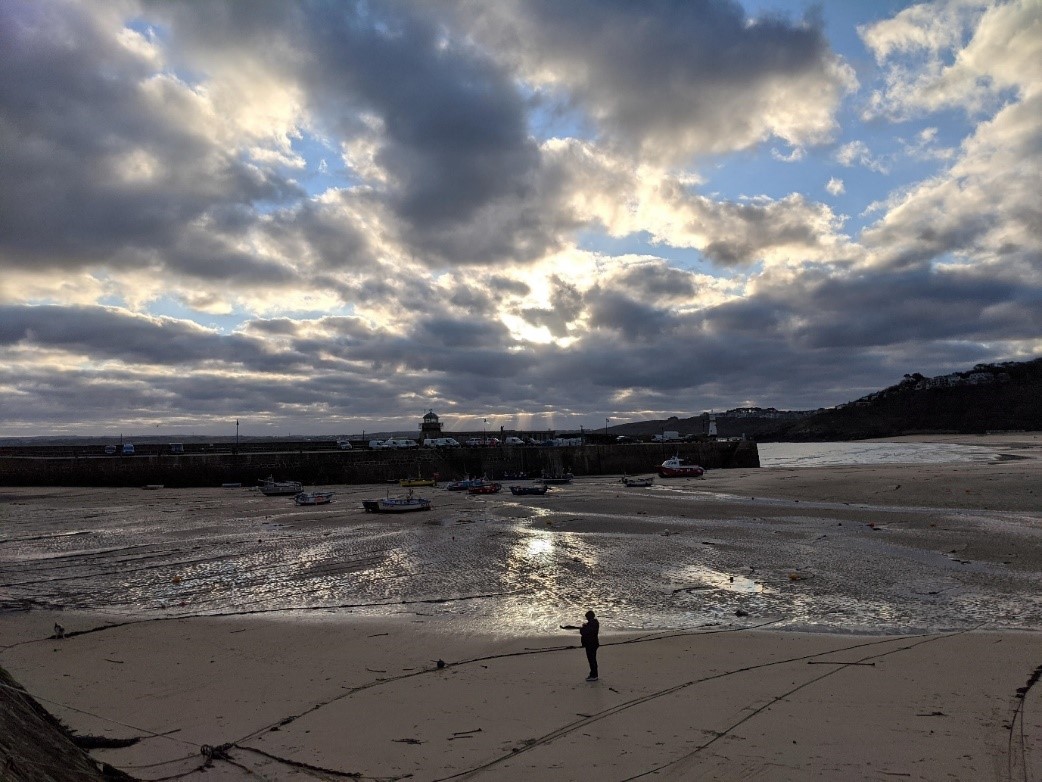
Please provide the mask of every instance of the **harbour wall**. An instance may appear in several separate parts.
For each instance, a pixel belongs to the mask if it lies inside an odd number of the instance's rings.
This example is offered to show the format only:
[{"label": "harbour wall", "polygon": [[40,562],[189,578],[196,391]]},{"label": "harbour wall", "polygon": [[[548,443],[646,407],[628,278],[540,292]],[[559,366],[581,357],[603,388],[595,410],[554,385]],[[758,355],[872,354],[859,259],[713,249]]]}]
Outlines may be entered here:
[{"label": "harbour wall", "polygon": [[198,454],[150,454],[130,456],[0,456],[0,486],[142,486],[153,484],[182,487],[218,486],[224,483],[253,484],[269,475],[281,480],[297,480],[307,485],[378,483],[410,477],[452,479],[469,475],[500,479],[509,474],[525,473],[532,478],[544,473],[570,472],[577,476],[654,473],[663,460],[675,454],[709,469],[760,467],[755,441],[709,441],[674,444],[587,445],[571,447],[514,447],[378,450],[276,450],[244,453],[226,452]]}]

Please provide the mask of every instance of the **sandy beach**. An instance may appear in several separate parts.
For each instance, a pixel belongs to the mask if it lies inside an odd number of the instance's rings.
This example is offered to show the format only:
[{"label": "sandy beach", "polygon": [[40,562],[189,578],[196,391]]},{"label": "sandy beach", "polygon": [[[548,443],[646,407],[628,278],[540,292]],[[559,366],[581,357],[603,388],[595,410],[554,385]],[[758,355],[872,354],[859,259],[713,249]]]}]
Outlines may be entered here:
[{"label": "sandy beach", "polygon": [[[141,740],[126,748],[93,750],[93,755],[143,780],[206,772],[206,779],[625,780],[635,779],[802,780],[810,779],[1029,780],[1042,768],[1042,687],[1035,685],[1042,662],[1042,434],[940,438],[994,450],[988,462],[716,470],[698,481],[658,482],[652,490],[623,490],[615,479],[581,479],[552,498],[473,497],[437,492],[434,512],[391,518],[362,514],[358,501],[386,487],[337,487],[337,501],[326,509],[299,509],[248,493],[4,488],[0,551],[0,663],[45,706],[79,733]],[[588,683],[577,633],[557,626],[579,623],[587,606],[601,617],[600,681]],[[51,638],[57,621],[68,637]]]}]

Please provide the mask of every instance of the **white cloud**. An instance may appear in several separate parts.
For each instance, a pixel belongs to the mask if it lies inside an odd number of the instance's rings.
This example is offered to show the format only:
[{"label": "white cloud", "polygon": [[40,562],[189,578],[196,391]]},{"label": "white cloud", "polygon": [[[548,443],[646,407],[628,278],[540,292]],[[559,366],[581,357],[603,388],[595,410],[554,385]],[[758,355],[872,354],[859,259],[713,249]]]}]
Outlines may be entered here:
[{"label": "white cloud", "polygon": [[1035,0],[1020,0],[998,4],[969,0],[947,0],[939,2],[912,6],[891,19],[860,29],[862,37],[886,71],[886,86],[873,97],[868,116],[881,115],[900,119],[953,106],[976,114],[994,108],[1002,102],[1002,91],[1012,89],[1029,96],[1042,85],[1042,6]]},{"label": "white cloud", "polygon": [[874,156],[866,143],[861,140],[857,140],[841,145],[835,153],[835,159],[843,166],[850,167],[857,165],[884,174],[889,172],[889,165],[879,158]]},{"label": "white cloud", "polygon": [[831,177],[828,181],[825,188],[830,195],[837,196],[843,194],[845,190],[844,182],[840,179],[833,177]]}]

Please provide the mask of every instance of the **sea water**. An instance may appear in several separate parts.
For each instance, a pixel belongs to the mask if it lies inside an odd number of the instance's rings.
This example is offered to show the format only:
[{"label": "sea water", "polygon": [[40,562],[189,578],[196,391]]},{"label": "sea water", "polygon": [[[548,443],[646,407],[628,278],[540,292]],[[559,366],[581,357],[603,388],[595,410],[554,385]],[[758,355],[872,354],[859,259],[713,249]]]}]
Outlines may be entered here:
[{"label": "sea water", "polygon": [[759,443],[758,448],[761,467],[811,467],[856,465],[909,464],[971,462],[986,462],[994,460],[998,455],[993,448],[944,443],[881,442],[823,442],[819,443]]}]

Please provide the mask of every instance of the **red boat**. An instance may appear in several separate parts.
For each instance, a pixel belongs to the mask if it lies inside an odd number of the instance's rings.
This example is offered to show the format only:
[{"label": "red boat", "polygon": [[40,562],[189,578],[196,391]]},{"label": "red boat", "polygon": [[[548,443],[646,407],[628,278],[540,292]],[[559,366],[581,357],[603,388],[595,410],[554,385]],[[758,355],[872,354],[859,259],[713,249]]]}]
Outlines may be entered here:
[{"label": "red boat", "polygon": [[473,486],[468,489],[468,493],[476,495],[481,494],[494,494],[500,492],[501,488],[501,484],[493,482],[490,482],[479,485]]},{"label": "red boat", "polygon": [[677,455],[662,462],[657,473],[663,478],[678,477],[701,477],[705,471],[701,466],[694,464],[686,463]]}]

